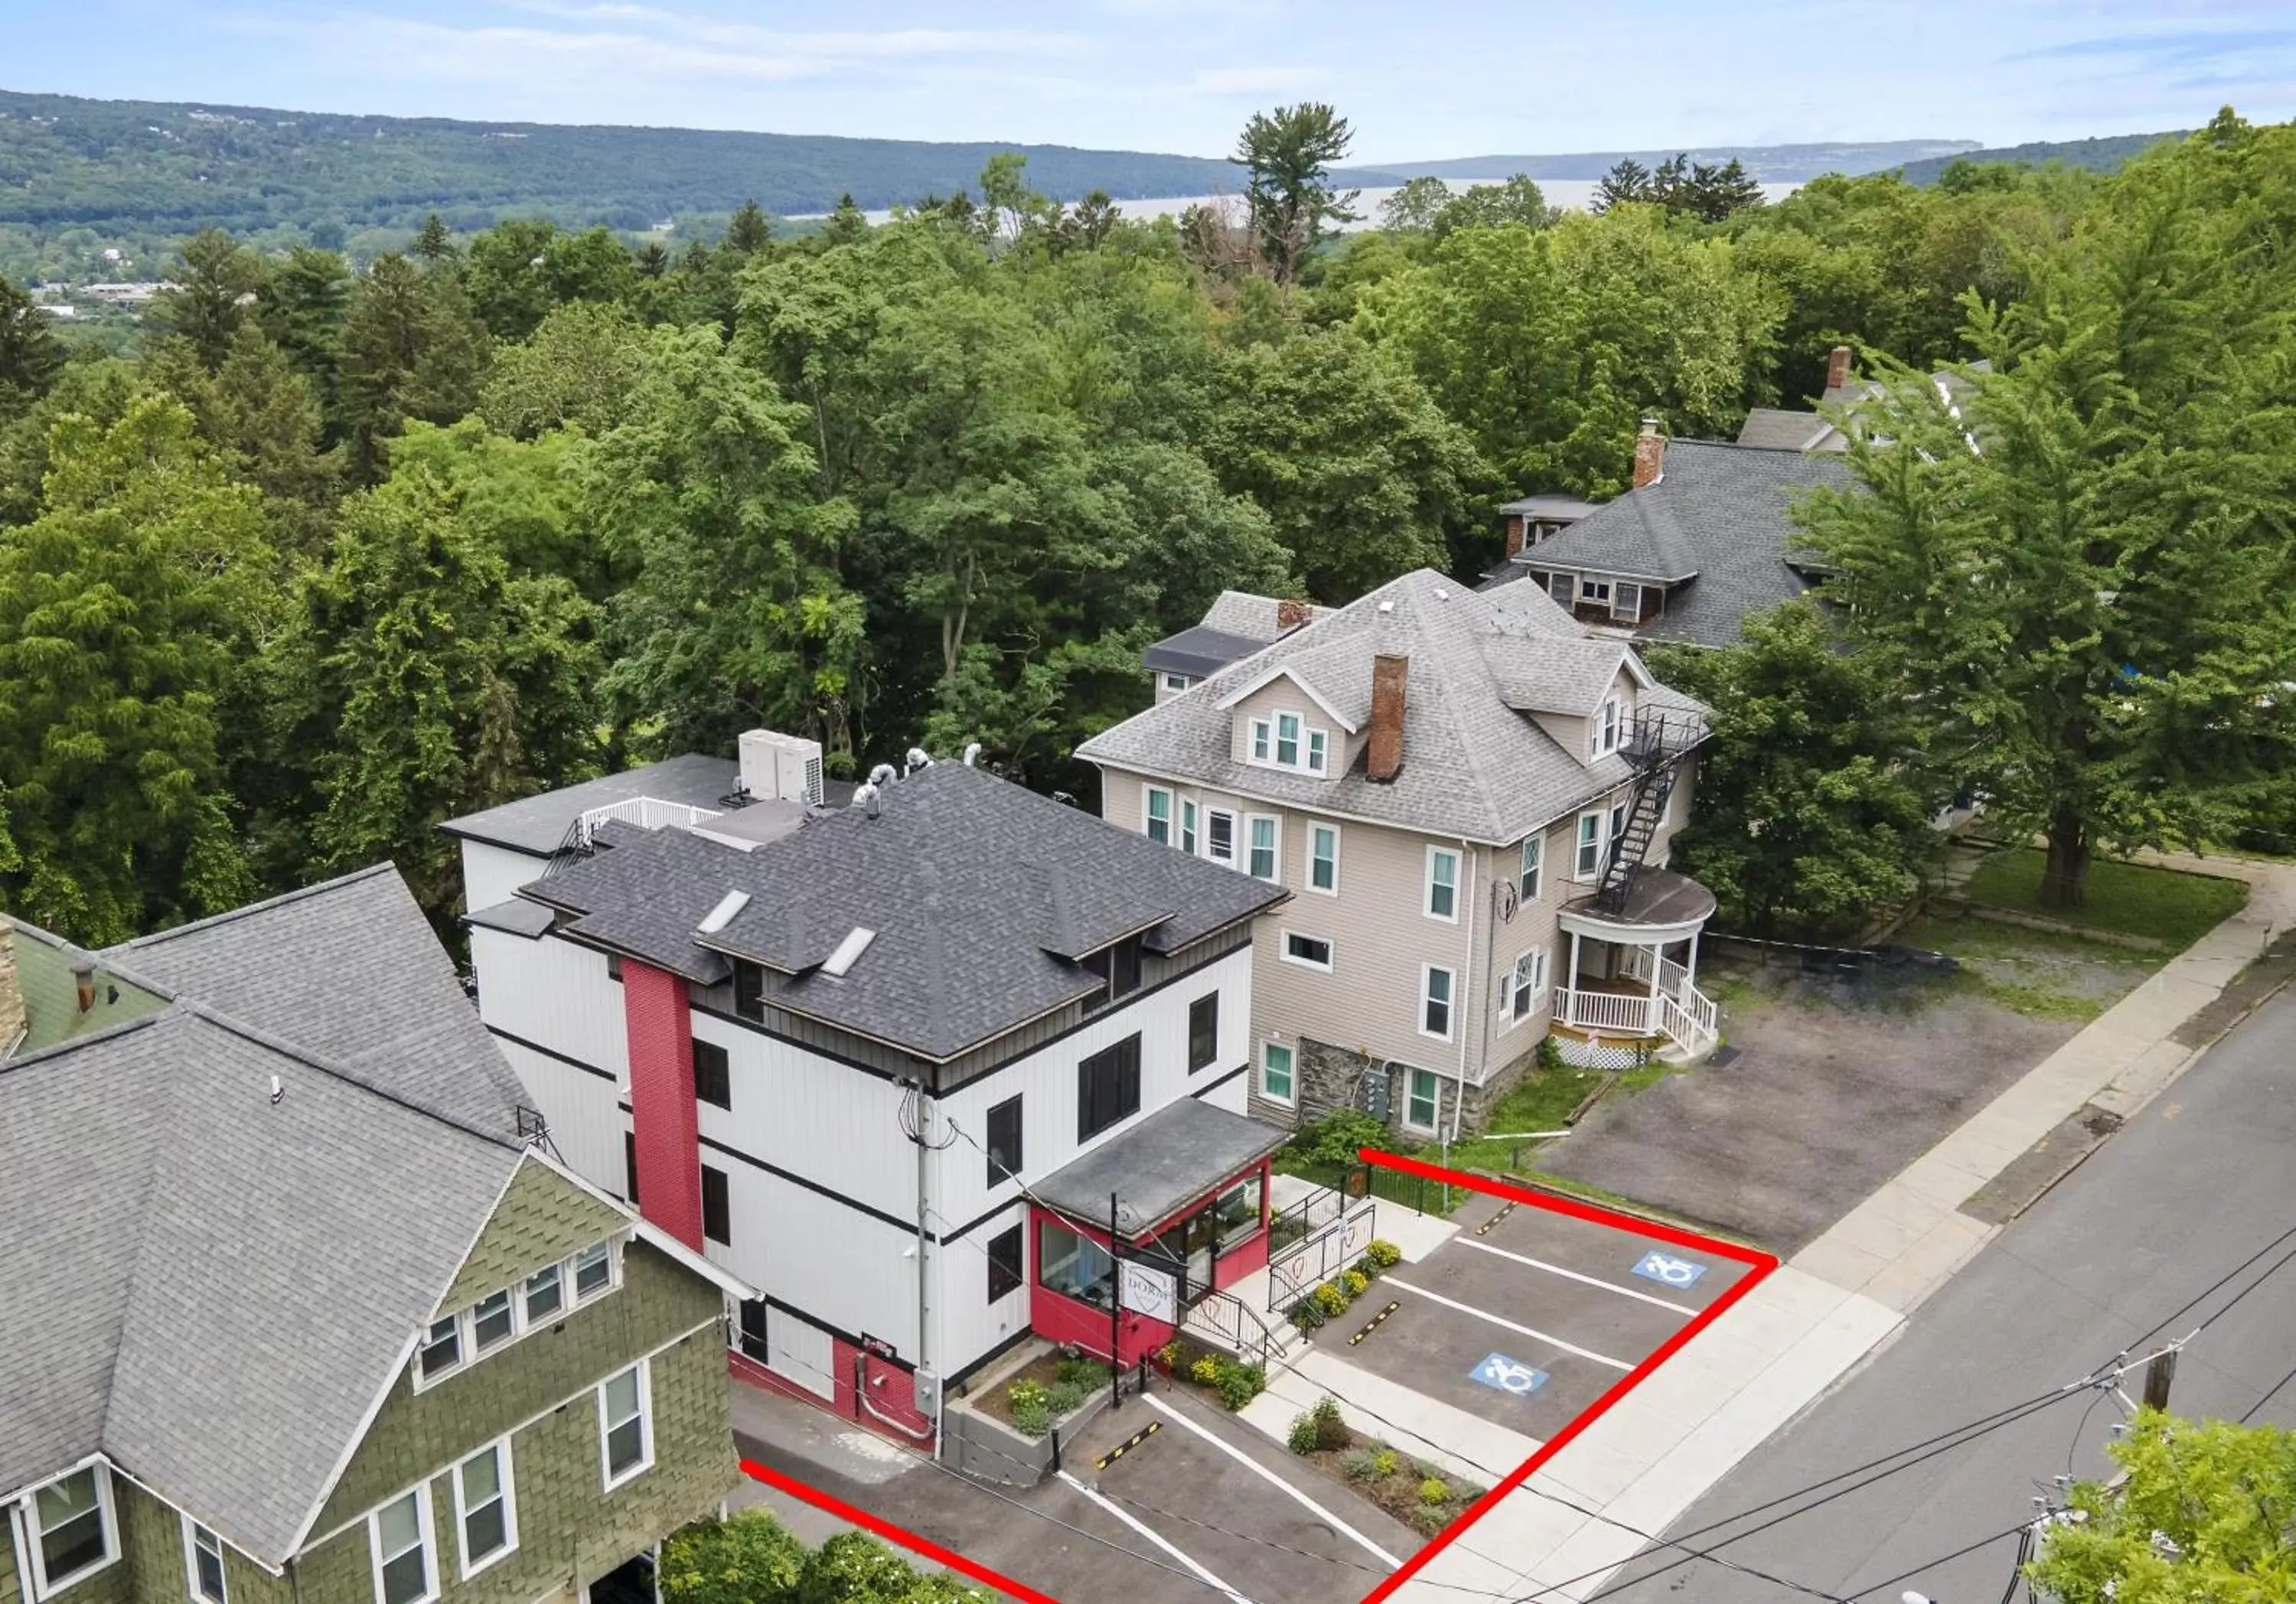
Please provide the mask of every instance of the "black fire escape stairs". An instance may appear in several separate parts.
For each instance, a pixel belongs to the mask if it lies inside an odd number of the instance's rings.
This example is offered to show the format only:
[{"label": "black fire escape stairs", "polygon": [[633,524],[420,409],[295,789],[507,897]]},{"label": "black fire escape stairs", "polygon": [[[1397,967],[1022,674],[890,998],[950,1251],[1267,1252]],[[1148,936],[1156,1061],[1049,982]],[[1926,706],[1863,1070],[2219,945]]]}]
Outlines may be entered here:
[{"label": "black fire escape stairs", "polygon": [[1683,757],[1704,732],[1694,721],[1660,716],[1637,719],[1619,754],[1633,767],[1634,776],[1624,825],[1610,843],[1593,902],[1597,912],[1615,917],[1625,912],[1645,855],[1663,820]]}]

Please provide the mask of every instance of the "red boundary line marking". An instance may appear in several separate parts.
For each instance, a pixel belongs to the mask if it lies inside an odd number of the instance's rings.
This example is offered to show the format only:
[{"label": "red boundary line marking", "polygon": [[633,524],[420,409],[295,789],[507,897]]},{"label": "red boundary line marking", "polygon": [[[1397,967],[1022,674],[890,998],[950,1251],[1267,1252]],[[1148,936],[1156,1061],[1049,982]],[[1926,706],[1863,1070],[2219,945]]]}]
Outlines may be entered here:
[{"label": "red boundary line marking", "polygon": [[[1620,1379],[1357,1603],[1379,1604],[1424,1568],[1431,1561],[1711,1323],[1780,1266],[1775,1256],[1587,1202],[1526,1189],[1368,1148],[1357,1153],[1367,1163],[1730,1259],[1751,1269]],[[1061,1604],[1048,1595],[762,1463],[744,1459],[740,1467],[746,1475],[1027,1604]]]}]

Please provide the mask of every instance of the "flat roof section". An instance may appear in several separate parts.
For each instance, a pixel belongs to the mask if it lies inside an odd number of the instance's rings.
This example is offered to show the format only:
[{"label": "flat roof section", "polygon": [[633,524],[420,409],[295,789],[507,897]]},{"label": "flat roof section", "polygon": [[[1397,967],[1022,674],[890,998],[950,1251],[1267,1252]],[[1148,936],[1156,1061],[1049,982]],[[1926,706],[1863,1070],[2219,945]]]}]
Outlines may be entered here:
[{"label": "flat roof section", "polygon": [[543,857],[558,851],[574,821],[593,808],[643,798],[705,808],[721,808],[740,781],[740,767],[736,760],[691,753],[527,798],[444,822],[440,828],[449,834]]},{"label": "flat roof section", "polygon": [[1133,1235],[1149,1231],[1267,1156],[1291,1138],[1289,1131],[1216,1108],[1193,1097],[1184,1097],[1054,1172],[1031,1190],[1034,1199],[1085,1222],[1108,1221],[1112,1194],[1121,1231]]}]

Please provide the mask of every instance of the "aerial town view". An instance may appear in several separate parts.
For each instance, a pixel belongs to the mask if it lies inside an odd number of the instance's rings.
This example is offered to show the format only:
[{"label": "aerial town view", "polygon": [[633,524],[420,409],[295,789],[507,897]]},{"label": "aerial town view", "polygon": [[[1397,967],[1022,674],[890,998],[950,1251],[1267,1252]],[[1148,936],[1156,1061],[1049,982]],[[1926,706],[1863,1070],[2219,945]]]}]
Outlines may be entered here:
[{"label": "aerial town view", "polygon": [[0,53],[0,1604],[2296,1604],[2296,22],[2282,0],[1376,7],[1270,0],[15,0]]}]

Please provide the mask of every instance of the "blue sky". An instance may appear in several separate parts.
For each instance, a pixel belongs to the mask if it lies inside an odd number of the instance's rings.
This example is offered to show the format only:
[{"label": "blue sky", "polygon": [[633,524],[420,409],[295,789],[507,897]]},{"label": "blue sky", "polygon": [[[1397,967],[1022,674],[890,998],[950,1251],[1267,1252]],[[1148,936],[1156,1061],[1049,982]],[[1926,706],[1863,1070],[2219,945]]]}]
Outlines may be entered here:
[{"label": "blue sky", "polygon": [[1468,0],[1374,4],[1345,0],[845,1],[844,4],[707,0],[0,0],[9,23],[0,88],[403,115],[668,125],[894,137],[1013,140],[1223,155],[1252,109],[1302,97],[1332,100],[1355,121],[1357,160],[1846,138],[1966,137],[1994,143],[2192,126],[2227,102],[2259,121],[2296,115],[2296,6],[2288,0]]}]

